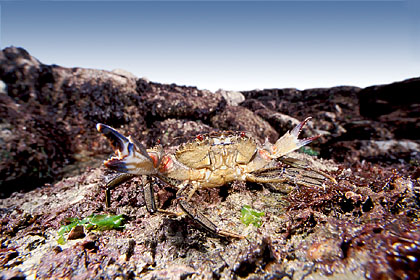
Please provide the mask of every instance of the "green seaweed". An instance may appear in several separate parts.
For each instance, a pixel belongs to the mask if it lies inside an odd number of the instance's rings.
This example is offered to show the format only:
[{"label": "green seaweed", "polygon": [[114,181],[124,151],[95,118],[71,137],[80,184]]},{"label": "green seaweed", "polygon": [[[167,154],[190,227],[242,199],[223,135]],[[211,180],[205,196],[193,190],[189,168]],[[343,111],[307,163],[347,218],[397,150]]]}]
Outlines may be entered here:
[{"label": "green seaweed", "polygon": [[105,214],[99,215],[93,215],[93,214],[81,220],[77,218],[68,218],[67,221],[69,224],[63,226],[59,229],[58,233],[60,236],[58,240],[58,244],[65,244],[64,234],[68,233],[75,227],[80,225],[84,226],[88,230],[97,230],[99,231],[115,229],[123,229],[124,227],[123,223],[124,219],[123,215],[103,215]]},{"label": "green seaweed", "polygon": [[122,229],[124,228],[123,223],[124,219],[123,215],[114,215],[116,216],[108,215],[92,215],[87,218],[88,222],[86,227],[89,229],[102,230],[118,229]]},{"label": "green seaweed", "polygon": [[316,151],[309,147],[305,146],[304,146],[299,149],[300,152],[311,156],[319,156],[320,153],[317,151]]},{"label": "green seaweed", "polygon": [[259,228],[262,224],[261,217],[265,215],[265,213],[263,212],[259,212],[253,209],[249,206],[248,205],[244,205],[241,210],[241,216],[240,221],[244,224],[248,226],[249,224],[253,224],[255,227]]}]

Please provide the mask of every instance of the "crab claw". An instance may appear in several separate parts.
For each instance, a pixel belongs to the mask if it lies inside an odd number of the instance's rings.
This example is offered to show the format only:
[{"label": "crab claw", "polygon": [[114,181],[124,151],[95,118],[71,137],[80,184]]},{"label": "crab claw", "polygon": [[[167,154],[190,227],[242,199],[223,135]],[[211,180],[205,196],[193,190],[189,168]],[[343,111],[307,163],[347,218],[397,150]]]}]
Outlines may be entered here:
[{"label": "crab claw", "polygon": [[303,146],[308,144],[319,137],[321,136],[319,135],[303,139],[298,139],[299,134],[304,126],[312,117],[308,117],[294,128],[291,132],[290,130],[279,139],[277,141],[271,148],[272,152],[271,157],[274,158],[278,158],[289,153],[298,149]]},{"label": "crab claw", "polygon": [[126,137],[111,127],[100,123],[96,125],[97,130],[105,136],[109,141],[114,150],[116,155],[104,162],[105,166],[111,169],[119,172],[140,175],[150,175],[156,173],[155,163],[147,152],[143,145],[129,137]]},{"label": "crab claw", "polygon": [[296,143],[297,141],[297,146],[299,146],[299,148],[306,145],[310,143],[314,140],[320,137],[320,135],[315,135],[317,136],[310,137],[303,139],[298,139],[298,136],[300,133],[305,124],[312,118],[310,117],[308,117],[294,128],[290,133],[295,139]]}]

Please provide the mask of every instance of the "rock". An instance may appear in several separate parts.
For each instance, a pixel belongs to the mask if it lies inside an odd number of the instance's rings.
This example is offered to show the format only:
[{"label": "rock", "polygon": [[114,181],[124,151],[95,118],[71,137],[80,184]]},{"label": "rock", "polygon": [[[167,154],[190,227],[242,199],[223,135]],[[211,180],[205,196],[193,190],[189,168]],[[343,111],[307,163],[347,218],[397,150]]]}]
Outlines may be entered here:
[{"label": "rock", "polygon": [[242,105],[249,108],[249,102],[256,100],[260,102],[267,108],[296,118],[301,119],[311,116],[316,119],[318,112],[332,112],[339,113],[339,120],[344,118],[353,117],[358,114],[358,101],[357,94],[361,88],[353,87],[343,86],[341,87],[315,89],[309,89],[301,91],[296,89],[270,89],[255,91],[246,91],[242,92],[246,99]]},{"label": "rock", "polygon": [[418,94],[420,90],[420,77],[411,79],[386,85],[368,87],[359,92],[360,106],[360,112],[362,116],[380,121],[388,125],[396,138],[419,139],[418,133],[420,126],[420,95]]},{"label": "rock", "polygon": [[387,85],[383,85],[367,87],[358,93],[360,102],[360,111],[361,115],[371,118],[377,118],[383,115],[387,115],[397,110],[401,110],[405,117],[411,116],[412,117],[420,117],[420,112],[418,108],[420,105],[420,96],[418,93],[420,89],[420,78],[413,78],[401,82],[397,82]]},{"label": "rock", "polygon": [[137,92],[139,92],[141,94],[145,92],[153,91],[149,80],[144,78],[139,78],[136,83],[137,87]]},{"label": "rock", "polygon": [[25,280],[26,278],[25,274],[18,270],[5,270],[7,271],[0,272],[0,279],[7,280]]},{"label": "rock", "polygon": [[[250,279],[305,278],[322,279],[326,277],[417,279],[420,253],[419,235],[419,140],[410,131],[417,129],[417,101],[391,104],[395,96],[386,97],[388,107],[378,116],[365,115],[366,107],[359,112],[359,98],[371,96],[369,92],[353,87],[338,87],[327,89],[272,89],[243,92],[244,102],[238,93],[201,91],[194,87],[158,84],[143,78],[138,79],[127,73],[44,65],[21,48],[5,48],[0,54],[0,79],[8,86],[0,96],[0,142],[2,146],[0,162],[1,191],[8,198],[0,198],[0,278],[150,279],[159,278],[216,278],[221,279],[244,278]],[[218,188],[198,189],[189,202],[192,206],[207,216],[220,228],[246,235],[246,239],[220,238],[204,230],[189,217],[150,213],[146,209],[143,188],[148,178],[137,178],[111,189],[111,208],[105,208],[104,184],[115,174],[96,166],[113,151],[95,129],[96,122],[105,123],[151,147],[158,143],[171,147],[194,137],[198,134],[222,130],[246,131],[262,141],[267,137],[272,142],[308,116],[313,117],[302,132],[302,137],[325,134],[312,144],[321,151],[321,156],[343,162],[322,159],[302,153],[291,154],[299,161],[288,161],[292,168],[285,163],[273,162],[277,168],[265,171],[267,176],[281,176],[289,181],[269,184],[237,182]],[[83,219],[91,215],[111,212],[124,215],[125,229],[88,232],[68,237],[65,244],[57,246],[58,232],[62,224],[70,218]],[[155,177],[151,182],[157,198],[158,207],[170,213],[179,212],[177,192],[179,186],[172,186]],[[245,204],[263,213],[260,227],[241,223],[241,209]],[[37,187],[31,191],[9,194],[22,188]],[[374,96],[386,86],[380,86],[371,91]],[[373,97],[360,103],[365,105],[376,102]],[[406,84],[416,84],[417,78]]]},{"label": "rock", "polygon": [[[418,132],[420,129],[420,117],[414,115],[415,113],[412,114],[407,117],[407,111],[404,111],[404,109],[399,109],[387,115],[380,116],[378,119],[379,121],[389,127],[389,129],[393,134],[395,138],[400,139],[410,139],[414,140],[419,139]],[[411,109],[415,112],[420,112],[420,106],[413,104]]]},{"label": "rock", "polygon": [[14,249],[10,248],[12,249],[1,250],[0,253],[0,266],[4,266],[5,265],[9,262],[17,257],[18,257],[19,253]]},{"label": "rock", "polygon": [[110,72],[112,72],[116,74],[120,75],[128,79],[135,80],[139,79],[137,77],[137,76],[130,72],[126,70],[122,69],[115,69]]},{"label": "rock", "polygon": [[267,109],[260,109],[255,111],[256,113],[275,127],[280,129],[285,132],[289,130],[292,130],[295,126],[299,124],[300,122],[299,120],[290,116]]},{"label": "rock", "polygon": [[340,140],[346,140],[344,141],[353,140],[362,140],[383,139],[383,140],[387,139],[391,139],[395,136],[393,134],[387,127],[383,122],[381,122],[370,120],[352,120],[343,125],[347,133],[342,133]]},{"label": "rock", "polygon": [[334,159],[341,162],[346,161],[359,162],[363,160],[371,162],[392,164],[393,163],[399,163],[403,162],[408,163],[412,162],[413,164],[419,157],[420,145],[420,141],[402,140],[356,140],[352,141],[342,141],[330,146],[331,151],[334,151]]},{"label": "rock", "polygon": [[217,130],[201,122],[195,121],[190,121],[182,119],[181,120],[175,119],[167,119],[161,122],[155,122],[156,127],[154,130],[160,132],[156,135],[155,144],[159,141],[161,145],[168,146],[176,146],[187,141],[195,139],[193,138],[200,134],[206,134]]},{"label": "rock", "polygon": [[236,106],[238,105],[245,100],[245,99],[244,95],[240,92],[234,91],[228,91],[220,89],[215,93],[221,94],[224,99],[226,100],[227,104],[228,105],[232,106]]},{"label": "rock", "polygon": [[151,89],[142,93],[141,100],[142,101],[149,119],[179,118],[202,119],[207,120],[219,110],[223,109],[226,103],[220,94],[210,92],[205,90],[201,91],[194,87],[178,86],[174,84],[170,85],[164,85],[153,83],[151,85]]},{"label": "rock", "polygon": [[307,255],[308,259],[317,262],[332,262],[344,258],[343,253],[340,247],[341,243],[334,239],[327,239],[326,241],[314,243],[308,250]]},{"label": "rock", "polygon": [[78,239],[82,238],[86,236],[84,232],[84,226],[80,225],[78,225],[71,229],[70,233],[68,235],[67,239],[69,240]]},{"label": "rock", "polygon": [[7,94],[7,86],[1,79],[0,82],[0,94]]},{"label": "rock", "polygon": [[[303,137],[313,136],[319,134],[324,136],[316,141],[321,144],[321,149],[328,150],[325,146],[345,135],[348,131],[343,127],[349,120],[359,119],[357,94],[361,89],[356,87],[341,86],[339,87],[301,90],[293,89],[269,89],[254,91],[248,91],[242,92],[247,99],[241,105],[255,112],[270,123],[281,134],[287,131],[283,126],[283,122],[280,114],[288,116],[301,121],[308,117],[312,117],[311,121],[309,125],[309,129],[303,131]],[[329,156],[326,152],[323,156]]]},{"label": "rock", "polygon": [[240,106],[226,106],[223,112],[211,118],[211,124],[215,127],[221,130],[226,130],[241,131],[248,132],[257,137],[263,142],[267,138],[273,143],[277,140],[279,136],[277,132],[264,120],[249,110]]},{"label": "rock", "polygon": [[47,111],[40,112],[38,107],[34,104],[30,103],[19,103],[13,98],[7,95],[0,95],[0,143],[2,147],[0,161],[0,196],[9,195],[14,191],[21,189],[29,189],[41,185],[45,182],[52,179],[60,173],[60,168],[66,163],[70,162],[72,157],[72,142],[68,137],[67,129],[63,123],[50,116]]},{"label": "rock", "polygon": [[[0,125],[1,129],[0,138],[0,143],[4,143],[0,160],[0,196],[4,196],[21,189],[29,189],[47,182],[51,182],[63,175],[63,167],[78,161],[88,161],[93,155],[105,150],[105,140],[99,140],[100,145],[95,138],[97,134],[95,127],[96,122],[101,122],[117,126],[128,122],[140,129],[144,123],[142,116],[138,113],[141,107],[136,89],[136,80],[131,80],[111,72],[89,69],[59,67],[55,65],[44,65],[21,48],[10,47],[0,51],[0,78],[7,86],[7,94],[0,94]],[[77,157],[85,151],[91,151],[83,157]]]},{"label": "rock", "polygon": [[[290,131],[304,120],[299,120],[288,115],[287,115],[269,110],[263,109],[261,110],[257,110],[256,113],[264,119],[268,121],[276,130],[280,132],[279,135],[282,135],[288,131]],[[299,136],[304,138],[312,136],[319,134],[314,131],[312,122],[309,121],[302,132],[303,133]]]},{"label": "rock", "polygon": [[187,277],[191,277],[196,274],[196,273],[195,269],[189,266],[185,265],[174,265],[169,267],[163,271],[159,271],[159,270],[152,273],[151,279],[186,279]]}]

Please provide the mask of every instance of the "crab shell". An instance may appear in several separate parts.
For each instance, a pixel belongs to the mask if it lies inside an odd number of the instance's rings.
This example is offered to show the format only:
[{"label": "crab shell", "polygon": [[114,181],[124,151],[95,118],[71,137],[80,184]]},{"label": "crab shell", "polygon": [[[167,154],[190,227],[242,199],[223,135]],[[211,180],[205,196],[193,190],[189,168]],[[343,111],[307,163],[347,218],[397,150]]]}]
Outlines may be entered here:
[{"label": "crab shell", "polygon": [[297,139],[301,129],[310,118],[308,118],[277,140],[275,144],[267,142],[260,147],[253,138],[241,133],[234,133],[224,132],[198,137],[193,141],[180,145],[174,154],[164,152],[160,145],[152,149],[147,149],[140,143],[133,138],[124,136],[114,129],[106,125],[98,123],[96,127],[110,142],[114,149],[116,155],[103,163],[109,168],[119,172],[137,175],[150,175],[158,177],[167,182],[190,183],[194,184],[201,188],[217,187],[236,180],[245,181],[250,179],[251,173],[263,169],[270,164],[272,160],[283,156],[309,143],[319,136],[303,139]]}]

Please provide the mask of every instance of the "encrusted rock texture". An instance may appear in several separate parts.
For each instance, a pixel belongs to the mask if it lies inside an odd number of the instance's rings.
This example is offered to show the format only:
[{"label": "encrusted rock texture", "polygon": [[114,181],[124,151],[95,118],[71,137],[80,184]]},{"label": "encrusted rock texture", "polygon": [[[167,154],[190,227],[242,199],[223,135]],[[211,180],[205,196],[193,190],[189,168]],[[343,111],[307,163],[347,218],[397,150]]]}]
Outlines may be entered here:
[{"label": "encrusted rock texture", "polygon": [[[268,89],[239,92],[199,90],[195,87],[159,84],[123,71],[106,71],[45,65],[21,48],[9,47],[0,51],[0,243],[0,279],[243,279],[420,279],[420,141],[419,136],[420,112],[420,78],[365,88],[345,86],[319,89]],[[310,147],[308,154],[292,153],[295,157],[328,174],[337,181],[315,186],[246,183],[236,182],[219,188],[200,190],[193,196],[191,203],[221,228],[245,235],[245,239],[219,237],[202,229],[199,224],[187,216],[174,217],[160,213],[148,213],[143,195],[144,178],[136,178],[115,188],[111,194],[111,207],[105,207],[104,182],[114,175],[102,167],[102,161],[112,154],[111,146],[94,128],[98,122],[113,126],[126,135],[131,135],[147,147],[159,144],[168,147],[176,146],[200,134],[224,130],[245,131],[262,143],[266,140],[273,142],[309,115],[313,117],[302,132],[302,138],[322,134]],[[60,227],[73,218],[83,219],[91,214],[124,214],[125,229],[100,231],[88,230],[63,244],[58,243]],[[168,211],[180,211],[175,199],[176,188],[155,180],[154,188],[159,206]],[[241,209],[245,204],[264,213],[260,227],[240,223]]]}]

